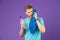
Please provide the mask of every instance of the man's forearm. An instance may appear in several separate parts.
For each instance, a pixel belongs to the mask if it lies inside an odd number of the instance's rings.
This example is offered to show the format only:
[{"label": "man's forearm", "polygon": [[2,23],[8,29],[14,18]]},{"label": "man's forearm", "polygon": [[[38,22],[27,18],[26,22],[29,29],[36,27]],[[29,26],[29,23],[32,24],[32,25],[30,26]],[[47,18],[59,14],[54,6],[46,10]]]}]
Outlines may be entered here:
[{"label": "man's forearm", "polygon": [[37,19],[36,22],[40,31],[43,33],[45,32],[45,26],[41,24],[40,23]]},{"label": "man's forearm", "polygon": [[21,38],[24,34],[24,30],[22,29],[21,28],[19,34]]}]

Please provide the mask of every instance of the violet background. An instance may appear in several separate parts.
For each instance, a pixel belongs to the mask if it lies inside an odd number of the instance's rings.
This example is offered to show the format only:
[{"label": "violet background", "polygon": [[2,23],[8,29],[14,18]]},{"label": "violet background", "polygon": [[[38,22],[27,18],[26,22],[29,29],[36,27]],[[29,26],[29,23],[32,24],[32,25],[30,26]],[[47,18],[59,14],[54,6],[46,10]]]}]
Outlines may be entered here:
[{"label": "violet background", "polygon": [[21,15],[23,18],[27,18],[26,17],[24,9],[24,6],[27,4],[33,5],[33,7],[37,9],[38,13],[39,18],[40,17],[43,17],[45,24],[46,28],[46,32],[43,34],[42,35],[42,40],[60,40],[60,0],[0,0],[0,40],[24,40],[24,37],[22,38],[19,37],[19,32],[20,28],[19,21],[20,23],[19,18]]}]

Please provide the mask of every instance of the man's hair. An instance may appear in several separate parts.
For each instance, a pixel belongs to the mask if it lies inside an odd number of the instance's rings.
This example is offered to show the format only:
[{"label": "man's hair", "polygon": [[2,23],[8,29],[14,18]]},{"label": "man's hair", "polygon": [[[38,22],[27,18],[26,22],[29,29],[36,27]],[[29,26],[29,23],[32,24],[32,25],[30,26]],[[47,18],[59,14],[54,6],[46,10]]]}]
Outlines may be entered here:
[{"label": "man's hair", "polygon": [[25,12],[28,8],[29,9],[33,8],[32,5],[25,5]]}]

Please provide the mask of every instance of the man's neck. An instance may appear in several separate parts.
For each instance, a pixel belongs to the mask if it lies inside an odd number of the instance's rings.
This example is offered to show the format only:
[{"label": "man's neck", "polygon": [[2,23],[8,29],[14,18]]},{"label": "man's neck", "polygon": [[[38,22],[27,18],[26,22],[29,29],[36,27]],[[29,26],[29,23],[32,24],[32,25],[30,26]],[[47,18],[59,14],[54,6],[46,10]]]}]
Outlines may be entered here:
[{"label": "man's neck", "polygon": [[29,19],[33,18],[31,17],[33,16],[28,16]]}]

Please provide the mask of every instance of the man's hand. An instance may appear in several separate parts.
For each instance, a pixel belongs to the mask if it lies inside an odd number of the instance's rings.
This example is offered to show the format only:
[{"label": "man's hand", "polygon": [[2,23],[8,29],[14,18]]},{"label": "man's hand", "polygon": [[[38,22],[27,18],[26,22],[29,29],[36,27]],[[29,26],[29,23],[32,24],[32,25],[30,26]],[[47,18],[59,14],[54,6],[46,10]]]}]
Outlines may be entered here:
[{"label": "man's hand", "polygon": [[20,25],[21,29],[24,29],[25,25],[25,24],[21,22]]},{"label": "man's hand", "polygon": [[34,16],[36,20],[38,17],[36,12],[33,13],[35,13]]}]

